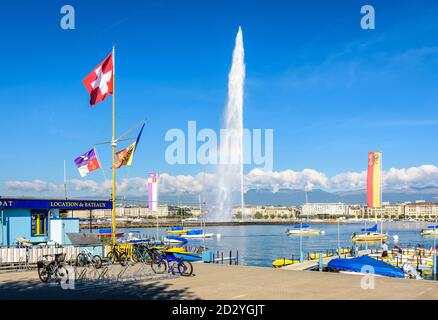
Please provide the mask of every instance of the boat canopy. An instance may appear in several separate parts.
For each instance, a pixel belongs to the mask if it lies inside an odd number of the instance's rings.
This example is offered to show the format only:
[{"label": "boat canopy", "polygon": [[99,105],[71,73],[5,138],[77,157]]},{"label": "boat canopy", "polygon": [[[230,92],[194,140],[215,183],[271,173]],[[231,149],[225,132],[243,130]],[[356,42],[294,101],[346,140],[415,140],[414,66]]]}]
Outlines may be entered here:
[{"label": "boat canopy", "polygon": [[361,231],[364,232],[376,232],[377,230],[377,225],[376,223],[373,227],[369,228],[362,228]]},{"label": "boat canopy", "polygon": [[183,227],[181,226],[177,226],[175,227],[171,227],[170,231],[171,230],[174,231],[183,230]]},{"label": "boat canopy", "polygon": [[99,229],[99,232],[97,233],[103,234],[112,233],[112,229],[110,228],[105,228],[103,229]]},{"label": "boat canopy", "polygon": [[203,234],[203,230],[199,229],[194,229],[196,230],[191,230],[187,232],[187,235],[201,235]]},{"label": "boat canopy", "polygon": [[307,228],[311,227],[308,225],[301,225],[303,226],[299,225],[295,225],[294,228],[296,229]]},{"label": "boat canopy", "polygon": [[402,269],[391,265],[387,263],[377,260],[368,256],[361,256],[361,257],[345,259],[346,258],[340,258],[334,259],[328,262],[327,266],[336,270],[350,271],[357,272],[363,272],[362,269],[363,267],[367,266],[369,272],[371,266],[374,270],[374,274],[379,275],[398,278],[405,278],[405,275]]},{"label": "boat canopy", "polygon": [[438,225],[433,225],[435,226],[429,226],[426,228],[433,229],[438,229]]}]

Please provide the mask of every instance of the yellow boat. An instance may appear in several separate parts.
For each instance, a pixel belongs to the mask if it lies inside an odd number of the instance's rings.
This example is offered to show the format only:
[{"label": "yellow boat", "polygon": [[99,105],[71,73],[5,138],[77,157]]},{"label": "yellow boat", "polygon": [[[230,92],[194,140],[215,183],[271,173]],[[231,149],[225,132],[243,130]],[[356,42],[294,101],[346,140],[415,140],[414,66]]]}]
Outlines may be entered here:
[{"label": "yellow boat", "polygon": [[387,240],[388,235],[386,234],[382,234],[375,232],[368,232],[370,233],[355,235],[352,237],[352,241],[357,242],[362,242],[360,241],[367,242],[372,242],[376,241]]},{"label": "yellow boat", "polygon": [[420,232],[421,235],[424,236],[437,236],[438,234],[438,228],[435,228],[435,225],[434,228],[427,227],[429,228],[425,229],[422,229]]},{"label": "yellow boat", "polygon": [[173,227],[167,230],[168,235],[169,234],[174,235],[181,235],[186,234],[189,230],[182,227]]},{"label": "yellow boat", "polygon": [[[320,253],[310,253],[309,255],[309,259],[314,260],[315,260],[319,259],[320,255]],[[325,253],[323,253],[322,256],[322,258],[325,258],[333,256],[333,254]]]},{"label": "yellow boat", "polygon": [[282,258],[281,259],[277,259],[273,261],[272,266],[275,268],[282,268],[282,267],[299,263],[301,262],[298,260],[293,260]]},{"label": "yellow boat", "polygon": [[[347,248],[342,248],[340,251],[340,254],[349,254],[351,250]],[[338,251],[340,250],[338,249],[336,249],[336,253],[339,253]]]}]

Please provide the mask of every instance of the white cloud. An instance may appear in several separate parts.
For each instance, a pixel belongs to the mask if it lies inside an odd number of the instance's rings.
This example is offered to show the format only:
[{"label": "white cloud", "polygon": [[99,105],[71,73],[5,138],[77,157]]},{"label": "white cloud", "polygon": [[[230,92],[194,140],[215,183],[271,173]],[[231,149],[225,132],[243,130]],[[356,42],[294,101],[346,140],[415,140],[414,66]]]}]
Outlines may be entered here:
[{"label": "white cloud", "polygon": [[328,188],[328,179],[325,174],[312,169],[305,169],[298,172],[292,170],[278,171],[264,171],[260,169],[254,169],[248,173],[245,178],[245,183],[246,189],[256,188],[263,189],[270,188],[273,192],[277,192],[280,189],[303,189],[310,190],[314,188]]},{"label": "white cloud", "polygon": [[5,182],[5,189],[12,191],[22,191],[42,193],[48,192],[52,192],[57,193],[63,190],[63,185],[58,185],[37,179],[32,181],[20,181],[14,180]]},{"label": "white cloud", "polygon": [[[264,171],[260,169],[253,169],[245,177],[245,189],[268,189],[275,193],[281,189],[301,189],[310,190],[318,188],[330,191],[351,190],[366,189],[366,171],[356,172],[345,172],[329,177],[324,173],[313,169],[305,169],[301,171],[286,170],[282,171]],[[216,193],[217,179],[215,174],[202,172],[195,175],[171,175],[165,172],[159,175],[159,190],[160,194],[196,195],[202,193]],[[438,167],[433,165],[422,165],[417,167],[403,168],[392,168],[384,172],[382,179],[385,189],[403,189],[411,187],[438,186]],[[4,190],[15,193],[63,195],[63,185],[40,180],[26,181],[14,181],[5,181]],[[73,179],[68,182],[68,190],[76,195],[107,197],[111,192],[111,180],[102,181]],[[147,179],[139,176],[119,181],[117,187],[119,195],[134,195],[139,196],[147,194]]]}]

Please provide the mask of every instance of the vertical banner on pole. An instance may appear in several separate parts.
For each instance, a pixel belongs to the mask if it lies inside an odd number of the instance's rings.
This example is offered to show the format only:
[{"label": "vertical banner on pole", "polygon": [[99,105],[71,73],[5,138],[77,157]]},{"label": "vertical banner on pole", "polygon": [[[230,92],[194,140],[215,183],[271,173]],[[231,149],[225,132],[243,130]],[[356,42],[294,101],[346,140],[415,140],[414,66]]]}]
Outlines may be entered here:
[{"label": "vertical banner on pole", "polygon": [[367,203],[368,207],[377,208],[381,208],[381,152],[370,152],[368,156],[368,161],[367,184]]},{"label": "vertical banner on pole", "polygon": [[149,211],[154,212],[158,211],[158,183],[157,174],[155,173],[149,173],[148,176],[148,205]]}]

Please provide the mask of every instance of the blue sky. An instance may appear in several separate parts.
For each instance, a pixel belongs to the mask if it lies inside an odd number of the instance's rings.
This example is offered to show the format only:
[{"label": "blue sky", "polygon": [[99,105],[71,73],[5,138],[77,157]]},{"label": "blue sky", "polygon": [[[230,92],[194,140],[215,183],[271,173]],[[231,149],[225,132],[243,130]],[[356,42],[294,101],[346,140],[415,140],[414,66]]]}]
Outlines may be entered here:
[{"label": "blue sky", "polygon": [[[94,143],[109,140],[111,133],[111,109],[110,98],[91,109],[82,79],[110,52],[112,44],[116,44],[118,132],[122,132],[144,118],[149,118],[132,168],[119,170],[121,177],[145,177],[148,171],[166,172],[170,175],[193,175],[213,168],[195,165],[171,166],[165,163],[164,154],[167,145],[163,137],[170,128],[186,129],[188,120],[196,120],[199,128],[219,129],[227,94],[227,79],[236,32],[239,24],[243,30],[247,73],[244,106],[244,125],[248,128],[274,128],[274,171],[313,169],[330,177],[349,171],[360,172],[366,169],[367,151],[382,150],[384,169],[417,167],[426,164],[435,165],[438,154],[435,139],[438,129],[438,4],[430,1],[148,1],[69,1],[28,1],[3,5],[0,15],[2,46],[0,53],[0,98],[2,109],[0,131],[2,142],[0,181],[2,188],[7,181],[32,181],[36,179],[58,184],[63,180],[63,159],[67,160],[69,178],[80,179],[72,159],[91,148]],[[376,11],[376,30],[360,29],[360,7],[365,4],[373,4]],[[60,29],[60,7],[65,4],[72,4],[76,11],[76,30]],[[104,166],[109,167],[110,149],[102,146],[99,150]],[[98,171],[86,177],[101,182],[104,176]]]}]

